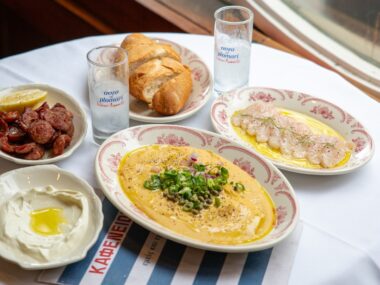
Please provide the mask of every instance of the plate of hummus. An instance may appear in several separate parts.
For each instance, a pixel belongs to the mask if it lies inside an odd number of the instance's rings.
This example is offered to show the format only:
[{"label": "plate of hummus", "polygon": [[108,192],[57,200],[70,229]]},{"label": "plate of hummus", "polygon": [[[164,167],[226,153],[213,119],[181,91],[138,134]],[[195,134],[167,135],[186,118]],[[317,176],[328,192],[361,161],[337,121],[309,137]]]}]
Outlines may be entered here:
[{"label": "plate of hummus", "polygon": [[293,172],[316,175],[333,175],[349,173],[366,164],[373,156],[375,147],[371,135],[357,119],[334,104],[322,99],[293,91],[265,88],[257,88],[249,87],[219,96],[213,103],[210,114],[214,128],[222,135],[238,142],[272,161],[279,168]]},{"label": "plate of hummus", "polygon": [[187,127],[171,125],[146,125],[126,129],[113,135],[102,144],[97,154],[95,168],[98,181],[106,197],[122,212],[128,216],[135,222],[161,236],[186,245],[202,249],[225,252],[245,252],[261,250],[273,246],[288,236],[293,230],[298,220],[299,209],[293,188],[280,171],[271,164],[246,148],[239,145],[234,142],[214,133]]},{"label": "plate of hummus", "polygon": [[20,168],[0,175],[0,256],[10,261],[18,264],[25,269],[44,269],[57,267],[78,261],[84,258],[90,247],[95,243],[103,223],[103,215],[100,201],[93,189],[88,183],[72,174],[53,165]]}]

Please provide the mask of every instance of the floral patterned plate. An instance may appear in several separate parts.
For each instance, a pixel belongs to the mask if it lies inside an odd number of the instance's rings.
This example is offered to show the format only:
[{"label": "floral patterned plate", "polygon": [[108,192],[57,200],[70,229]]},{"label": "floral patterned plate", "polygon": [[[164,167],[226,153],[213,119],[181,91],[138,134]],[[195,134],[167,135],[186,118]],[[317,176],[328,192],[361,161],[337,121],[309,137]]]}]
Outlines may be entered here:
[{"label": "floral patterned plate", "polygon": [[[118,209],[140,225],[168,239],[190,246],[208,250],[227,252],[244,252],[261,250],[273,246],[289,235],[294,229],[298,220],[299,209],[293,188],[281,172],[269,162],[256,155],[248,149],[236,143],[217,134],[201,130],[186,127],[171,125],[146,125],[126,129],[115,134],[105,141],[98,151],[95,162],[96,177],[105,195]],[[174,232],[162,226],[149,218],[132,203],[124,193],[119,184],[117,173],[118,166],[121,159],[126,153],[142,146],[152,144],[169,144],[179,146],[190,146],[210,150],[233,162],[258,180],[265,188],[275,203],[277,211],[277,223],[272,232],[260,240],[250,243],[239,245],[219,245],[198,241]]]},{"label": "floral patterned plate", "polygon": [[247,87],[224,95],[217,98],[213,103],[210,114],[213,125],[216,130],[225,137],[234,140],[255,151],[251,145],[239,138],[233,129],[231,122],[231,116],[237,111],[245,108],[256,101],[273,102],[275,106],[281,107],[305,114],[322,122],[331,127],[341,134],[348,141],[353,142],[355,146],[350,159],[347,163],[340,167],[328,169],[317,169],[305,168],[280,162],[275,160],[271,160],[276,166],[282,169],[298,173],[317,175],[331,175],[342,174],[351,172],[367,163],[372,157],[374,153],[374,143],[372,138],[368,132],[359,121],[339,107],[325,100],[310,96],[299,92],[267,88],[259,88]]},{"label": "floral patterned plate", "polygon": [[160,42],[169,44],[181,55],[182,63],[189,66],[192,72],[193,88],[189,98],[182,110],[177,114],[170,116],[165,116],[160,114],[155,111],[148,108],[147,104],[131,96],[130,97],[130,118],[137,121],[153,123],[165,123],[178,121],[187,118],[196,112],[206,104],[212,92],[212,81],[211,74],[206,65],[201,59],[200,57],[188,49],[175,43],[162,39],[155,39]]}]

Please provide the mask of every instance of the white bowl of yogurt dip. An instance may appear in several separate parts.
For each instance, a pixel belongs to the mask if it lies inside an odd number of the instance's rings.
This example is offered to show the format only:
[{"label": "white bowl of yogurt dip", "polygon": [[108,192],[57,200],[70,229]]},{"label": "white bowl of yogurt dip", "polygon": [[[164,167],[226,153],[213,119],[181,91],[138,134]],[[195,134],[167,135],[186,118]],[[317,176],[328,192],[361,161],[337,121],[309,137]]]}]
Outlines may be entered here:
[{"label": "white bowl of yogurt dip", "polygon": [[88,183],[72,174],[53,165],[40,165],[13,170],[0,175],[0,256],[21,266],[26,269],[42,269],[58,267],[83,259],[87,252],[97,239],[103,223],[103,216],[100,199]]}]

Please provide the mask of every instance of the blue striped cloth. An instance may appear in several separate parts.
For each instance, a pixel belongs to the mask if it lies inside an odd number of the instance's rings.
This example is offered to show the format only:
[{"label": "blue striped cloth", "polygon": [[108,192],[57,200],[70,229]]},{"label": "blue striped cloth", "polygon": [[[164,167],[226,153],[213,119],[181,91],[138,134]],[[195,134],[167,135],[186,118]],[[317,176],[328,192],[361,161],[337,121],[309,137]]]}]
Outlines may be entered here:
[{"label": "blue striped cloth", "polygon": [[[103,227],[96,243],[90,250],[85,259],[73,264],[66,266],[56,281],[60,284],[74,284],[87,283],[92,285],[101,284],[124,284],[127,280],[138,258],[141,253],[150,233],[139,225],[131,223],[125,236],[119,244],[117,251],[113,252],[112,261],[105,259],[96,259],[100,248],[108,234],[111,227],[120,214],[106,198],[103,203],[103,210],[105,219]],[[159,237],[155,237],[153,245],[159,247],[159,244],[164,244],[156,260],[154,260],[154,267],[150,270],[137,272],[142,275],[147,284],[171,284],[178,269],[187,247],[171,241],[167,241]],[[227,254],[209,251],[205,251],[201,256],[198,267],[193,276],[192,283],[202,285],[219,283],[223,284],[223,280],[218,281],[223,267],[226,261]],[[244,265],[238,279],[238,284],[261,284],[273,249],[268,249],[263,251],[251,253],[244,256]],[[91,272],[91,266],[95,259],[99,262],[104,262],[104,266],[100,266],[96,271]],[[149,256],[145,256],[146,264],[150,263]],[[91,280],[91,273],[97,278]]]}]

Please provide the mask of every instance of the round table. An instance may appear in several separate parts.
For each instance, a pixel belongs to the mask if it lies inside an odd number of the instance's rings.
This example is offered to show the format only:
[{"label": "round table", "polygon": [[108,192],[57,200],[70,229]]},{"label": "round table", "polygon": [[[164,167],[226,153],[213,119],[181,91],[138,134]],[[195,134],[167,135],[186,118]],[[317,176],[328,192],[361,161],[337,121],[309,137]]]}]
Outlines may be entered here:
[{"label": "round table", "polygon": [[[380,189],[379,185],[380,155],[377,151],[374,157],[367,165],[353,173],[339,176],[319,177],[283,172],[295,189],[299,201],[302,232],[289,277],[289,284],[380,284],[380,206]],[[346,110],[358,119],[371,133],[376,143],[380,142],[380,132],[379,123],[380,105],[338,75],[304,59],[257,44],[252,44],[250,86],[278,88],[298,91],[328,100]],[[29,83],[45,83],[64,90],[78,101],[86,112],[90,127],[91,122],[87,86],[87,69],[86,52],[96,46],[121,42],[125,35],[116,35],[89,37],[49,46],[0,60],[0,88]],[[92,186],[97,187],[93,165],[98,146],[93,142],[91,127],[84,142],[72,156],[56,165],[72,172],[88,181]],[[199,55],[213,72],[213,38],[209,36],[158,33],[151,36],[167,39],[187,47]],[[191,117],[176,124],[195,127],[213,131],[209,115],[212,99],[198,112]],[[21,166],[1,159],[0,168],[1,173]],[[6,275],[6,268],[0,267],[0,283],[12,283],[12,278]],[[29,278],[33,278],[33,272],[23,272]],[[131,126],[142,124],[131,120]],[[283,284],[287,280],[279,280]]]}]

